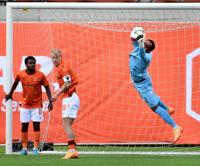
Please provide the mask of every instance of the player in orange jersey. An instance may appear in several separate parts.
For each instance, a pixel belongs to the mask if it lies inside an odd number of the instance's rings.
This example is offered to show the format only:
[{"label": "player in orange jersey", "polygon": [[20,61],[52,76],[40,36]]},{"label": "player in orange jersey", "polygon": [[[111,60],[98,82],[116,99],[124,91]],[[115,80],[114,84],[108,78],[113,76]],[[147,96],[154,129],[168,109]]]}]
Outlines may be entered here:
[{"label": "player in orange jersey", "polygon": [[43,119],[42,108],[42,86],[44,86],[49,100],[49,104],[48,107],[49,111],[51,111],[53,107],[51,99],[51,92],[49,86],[49,84],[44,74],[35,68],[36,64],[36,60],[33,56],[29,56],[24,59],[26,60],[25,61],[26,69],[19,72],[16,76],[15,80],[9,93],[5,96],[5,100],[8,101],[6,100],[12,99],[12,95],[18,84],[21,80],[23,91],[23,100],[21,104],[20,115],[20,119],[22,126],[21,130],[21,134],[22,146],[23,148],[21,152],[22,155],[27,155],[27,151],[28,129],[29,123],[32,119],[33,122],[34,136],[34,146],[33,153],[34,155],[38,155],[38,150],[40,135],[40,123]]},{"label": "player in orange jersey", "polygon": [[68,137],[68,146],[69,146],[68,150],[66,154],[62,159],[78,158],[78,153],[75,147],[75,135],[73,130],[72,127],[74,120],[77,116],[77,114],[80,104],[79,98],[76,92],[76,87],[78,83],[78,80],[73,70],[67,65],[63,63],[62,58],[61,51],[58,49],[52,49],[51,52],[51,58],[55,68],[55,73],[60,88],[52,97],[52,102],[56,101],[58,97],[62,94],[62,113],[63,127]]}]

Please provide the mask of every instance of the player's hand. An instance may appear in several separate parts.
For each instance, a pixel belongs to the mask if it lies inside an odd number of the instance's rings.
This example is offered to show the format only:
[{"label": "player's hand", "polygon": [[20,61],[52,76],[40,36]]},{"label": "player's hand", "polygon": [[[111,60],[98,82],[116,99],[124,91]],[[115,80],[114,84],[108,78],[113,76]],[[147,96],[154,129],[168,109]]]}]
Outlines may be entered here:
[{"label": "player's hand", "polygon": [[137,41],[142,38],[144,38],[145,34],[144,29],[141,27],[134,27],[130,35],[130,37],[133,41]]},{"label": "player's hand", "polygon": [[53,106],[52,101],[49,101],[48,107],[49,113],[53,108]]},{"label": "player's hand", "polygon": [[8,93],[10,94],[6,94],[5,97],[5,99],[6,103],[9,99],[13,100],[12,95],[13,94]]}]

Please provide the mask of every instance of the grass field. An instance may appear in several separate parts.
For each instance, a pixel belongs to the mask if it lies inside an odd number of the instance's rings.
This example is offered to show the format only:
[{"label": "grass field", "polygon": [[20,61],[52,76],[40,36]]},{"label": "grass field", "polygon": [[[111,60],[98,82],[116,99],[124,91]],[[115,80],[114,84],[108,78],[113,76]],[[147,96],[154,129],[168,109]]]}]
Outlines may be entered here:
[{"label": "grass field", "polygon": [[63,155],[58,155],[52,154],[50,155],[42,154],[38,156],[29,155],[25,156],[15,155],[5,155],[4,149],[1,145],[0,150],[0,166],[13,166],[11,165],[18,166],[67,166],[121,166],[155,166],[199,166],[200,164],[200,155],[174,155],[176,156],[170,155],[165,155],[167,156],[159,155],[81,155],[79,159],[64,160],[60,160]]}]

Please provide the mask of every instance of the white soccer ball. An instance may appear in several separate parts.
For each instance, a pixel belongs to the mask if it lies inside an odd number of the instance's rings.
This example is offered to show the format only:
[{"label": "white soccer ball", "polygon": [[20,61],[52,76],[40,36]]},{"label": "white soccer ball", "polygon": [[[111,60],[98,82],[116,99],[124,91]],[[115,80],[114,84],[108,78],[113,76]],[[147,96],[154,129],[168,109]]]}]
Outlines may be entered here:
[{"label": "white soccer ball", "polygon": [[133,28],[133,32],[132,30],[130,37],[135,40],[138,40],[144,37],[144,29],[141,27],[137,27]]}]

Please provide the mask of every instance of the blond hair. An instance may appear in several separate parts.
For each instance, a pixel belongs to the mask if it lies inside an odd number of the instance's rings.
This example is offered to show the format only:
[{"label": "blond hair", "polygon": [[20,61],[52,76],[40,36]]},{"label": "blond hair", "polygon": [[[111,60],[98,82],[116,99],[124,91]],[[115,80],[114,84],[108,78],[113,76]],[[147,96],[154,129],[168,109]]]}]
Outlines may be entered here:
[{"label": "blond hair", "polygon": [[51,54],[56,55],[60,55],[61,57],[61,51],[62,50],[58,49],[55,48],[51,50]]}]

